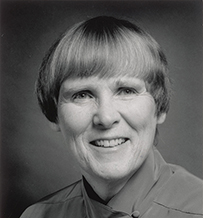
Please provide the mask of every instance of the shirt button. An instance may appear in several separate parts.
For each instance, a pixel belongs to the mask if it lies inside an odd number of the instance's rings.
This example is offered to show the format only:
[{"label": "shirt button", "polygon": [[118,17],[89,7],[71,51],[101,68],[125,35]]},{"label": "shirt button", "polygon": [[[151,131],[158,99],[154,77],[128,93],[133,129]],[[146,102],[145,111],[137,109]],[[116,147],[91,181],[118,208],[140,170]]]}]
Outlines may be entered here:
[{"label": "shirt button", "polygon": [[138,218],[140,216],[140,212],[138,211],[134,211],[132,215],[130,215],[134,218]]}]

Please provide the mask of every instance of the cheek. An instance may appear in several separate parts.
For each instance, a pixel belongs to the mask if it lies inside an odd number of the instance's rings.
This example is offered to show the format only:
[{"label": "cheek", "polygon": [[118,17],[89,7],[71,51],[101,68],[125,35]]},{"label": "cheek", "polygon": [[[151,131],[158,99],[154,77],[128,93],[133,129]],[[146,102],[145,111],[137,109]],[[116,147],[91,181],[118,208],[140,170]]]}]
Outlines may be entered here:
[{"label": "cheek", "polygon": [[88,129],[91,124],[91,112],[89,108],[87,108],[83,107],[82,109],[79,107],[74,106],[76,105],[67,105],[69,104],[61,106],[58,110],[60,128],[66,143],[69,147],[73,153],[75,157],[82,166],[85,165],[86,161],[87,153],[86,147],[84,145],[84,134]]},{"label": "cheek", "polygon": [[85,107],[81,108],[70,104],[71,105],[66,105],[62,106],[58,109],[59,119],[60,126],[63,132],[64,130],[66,134],[68,131],[69,135],[70,133],[74,136],[76,136],[82,134],[90,124],[92,120],[91,112],[89,108]]},{"label": "cheek", "polygon": [[142,129],[144,129],[148,127],[153,128],[156,126],[155,107],[155,106],[154,102],[150,99],[146,98],[141,98],[134,100],[130,102],[124,107],[121,113],[124,118],[126,121],[132,128],[137,130],[138,131]]}]

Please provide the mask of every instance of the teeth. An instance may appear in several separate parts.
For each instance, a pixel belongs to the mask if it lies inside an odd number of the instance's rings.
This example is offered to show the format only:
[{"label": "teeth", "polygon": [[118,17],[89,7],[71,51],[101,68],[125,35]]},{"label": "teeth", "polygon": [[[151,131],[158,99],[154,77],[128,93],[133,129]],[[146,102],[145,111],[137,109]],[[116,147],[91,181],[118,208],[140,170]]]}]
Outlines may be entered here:
[{"label": "teeth", "polygon": [[123,138],[118,138],[120,139],[105,140],[98,140],[94,141],[94,142],[93,144],[100,147],[114,147],[118,145],[122,144],[127,140]]}]

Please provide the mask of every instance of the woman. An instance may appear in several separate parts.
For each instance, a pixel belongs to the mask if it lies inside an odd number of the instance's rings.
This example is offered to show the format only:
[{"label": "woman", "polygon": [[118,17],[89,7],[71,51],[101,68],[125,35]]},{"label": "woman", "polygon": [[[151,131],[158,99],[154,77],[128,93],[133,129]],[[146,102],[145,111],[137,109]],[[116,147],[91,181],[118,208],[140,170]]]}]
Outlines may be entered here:
[{"label": "woman", "polygon": [[177,217],[202,217],[202,181],[178,166],[167,164],[155,148],[157,133],[157,125],[163,123],[169,108],[170,84],[167,75],[167,64],[165,56],[154,39],[138,27],[130,22],[110,17],[97,17],[75,25],[61,36],[58,41],[54,44],[43,61],[37,84],[37,92],[39,103],[52,128],[57,131],[61,131],[67,144],[71,149],[79,164],[83,179],[47,197],[29,208],[23,213],[22,218],[36,217],[40,218],[83,217],[95,218],[102,217],[158,217],[162,218]]}]

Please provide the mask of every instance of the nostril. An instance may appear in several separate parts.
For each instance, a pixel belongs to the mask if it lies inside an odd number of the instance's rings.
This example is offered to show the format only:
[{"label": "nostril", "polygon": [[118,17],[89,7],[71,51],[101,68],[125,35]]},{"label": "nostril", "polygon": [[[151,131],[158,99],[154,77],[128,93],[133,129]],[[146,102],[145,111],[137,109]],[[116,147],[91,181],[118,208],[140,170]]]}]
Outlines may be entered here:
[{"label": "nostril", "polygon": [[98,114],[96,114],[93,118],[93,124],[98,127],[103,128],[107,128],[107,129],[112,127],[112,126],[117,124],[118,122],[119,124],[119,119],[115,117],[111,116],[103,116],[102,114],[102,116]]},{"label": "nostril", "polygon": [[115,106],[112,101],[113,101],[112,99],[107,96],[103,96],[103,97],[100,101],[97,108],[97,111],[95,111],[95,116],[94,114],[93,121],[94,125],[99,127],[106,128],[110,128],[114,125],[118,123],[119,123],[120,117],[120,115],[117,110],[114,106]]}]

